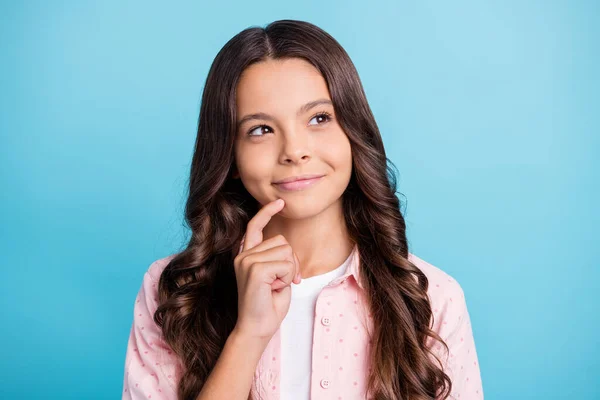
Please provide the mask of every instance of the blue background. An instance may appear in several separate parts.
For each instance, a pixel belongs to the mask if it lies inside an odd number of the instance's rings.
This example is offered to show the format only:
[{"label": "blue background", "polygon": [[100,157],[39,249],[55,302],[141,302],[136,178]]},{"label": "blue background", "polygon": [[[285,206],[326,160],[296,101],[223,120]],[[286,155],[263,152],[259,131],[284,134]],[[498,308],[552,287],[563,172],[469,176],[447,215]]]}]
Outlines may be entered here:
[{"label": "blue background", "polygon": [[463,287],[472,320],[486,399],[600,399],[599,278],[598,262],[600,111],[599,3],[590,1],[496,1],[296,2],[159,2],[5,1],[0,5],[0,104],[1,262],[0,397],[4,399],[54,398],[93,399],[120,398],[125,354],[135,297],[149,263],[180,249],[187,234],[182,224],[187,175],[194,143],[201,91],[212,59],[227,40],[244,28],[284,18],[303,19],[323,27],[345,47],[357,67],[391,159],[399,169],[399,191],[406,196],[406,217],[410,251],[454,276]]}]

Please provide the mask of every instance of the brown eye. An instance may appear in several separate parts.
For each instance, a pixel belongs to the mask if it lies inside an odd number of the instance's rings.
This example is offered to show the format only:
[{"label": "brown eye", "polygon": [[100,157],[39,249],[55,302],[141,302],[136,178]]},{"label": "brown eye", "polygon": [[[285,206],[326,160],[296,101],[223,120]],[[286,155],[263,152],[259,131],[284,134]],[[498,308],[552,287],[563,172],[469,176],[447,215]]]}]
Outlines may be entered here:
[{"label": "brown eye", "polygon": [[[331,120],[331,116],[329,113],[325,112],[320,112],[322,113],[317,114],[311,118],[311,122],[314,119],[322,118],[325,120],[321,123],[317,123],[317,125],[320,124],[328,122]],[[314,124],[310,124],[309,122],[309,125],[316,125]]]},{"label": "brown eye", "polygon": [[260,128],[265,128],[272,129],[268,126],[266,125],[260,125],[255,127],[254,127],[249,130],[247,134],[249,136],[263,136],[261,135],[255,135],[251,133]]}]

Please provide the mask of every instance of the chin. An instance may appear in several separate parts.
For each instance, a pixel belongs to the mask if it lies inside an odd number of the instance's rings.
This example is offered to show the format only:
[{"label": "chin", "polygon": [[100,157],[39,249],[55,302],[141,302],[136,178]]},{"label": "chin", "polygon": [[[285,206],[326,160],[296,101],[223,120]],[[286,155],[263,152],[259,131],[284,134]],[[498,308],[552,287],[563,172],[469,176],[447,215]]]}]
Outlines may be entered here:
[{"label": "chin", "polygon": [[280,197],[283,198],[286,203],[284,207],[278,214],[290,219],[304,219],[313,217],[320,214],[330,208],[335,203],[331,203],[325,200],[328,196],[308,196],[304,197],[292,195],[293,196],[283,195]]}]

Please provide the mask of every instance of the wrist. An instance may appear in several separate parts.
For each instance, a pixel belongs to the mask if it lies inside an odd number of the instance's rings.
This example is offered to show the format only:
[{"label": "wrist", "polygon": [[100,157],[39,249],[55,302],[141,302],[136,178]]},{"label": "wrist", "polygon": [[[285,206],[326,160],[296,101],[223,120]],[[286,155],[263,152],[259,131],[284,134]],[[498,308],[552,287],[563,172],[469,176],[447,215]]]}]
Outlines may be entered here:
[{"label": "wrist", "polygon": [[236,326],[232,331],[227,341],[229,341],[238,346],[248,349],[260,349],[261,353],[268,344],[271,338],[269,337],[261,337],[250,335],[240,331]]}]

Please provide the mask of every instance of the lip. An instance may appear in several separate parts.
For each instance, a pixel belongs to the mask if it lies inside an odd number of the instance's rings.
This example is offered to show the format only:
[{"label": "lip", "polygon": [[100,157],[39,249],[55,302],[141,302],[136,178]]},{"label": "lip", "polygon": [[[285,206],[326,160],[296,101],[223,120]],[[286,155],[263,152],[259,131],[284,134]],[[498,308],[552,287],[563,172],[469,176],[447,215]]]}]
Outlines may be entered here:
[{"label": "lip", "polygon": [[307,180],[324,176],[325,175],[319,174],[303,174],[305,175],[301,175],[290,177],[274,182],[276,184],[287,183],[296,181],[301,180]]},{"label": "lip", "polygon": [[306,188],[310,187],[317,183],[322,179],[324,175],[317,175],[312,178],[306,179],[297,179],[292,181],[279,183],[274,183],[277,187],[285,191],[295,191],[302,190]]}]

